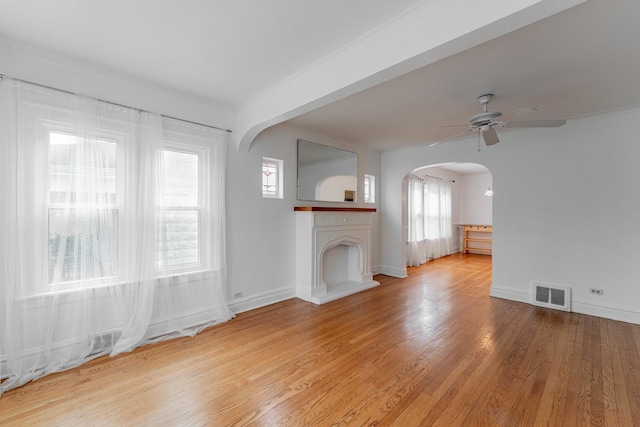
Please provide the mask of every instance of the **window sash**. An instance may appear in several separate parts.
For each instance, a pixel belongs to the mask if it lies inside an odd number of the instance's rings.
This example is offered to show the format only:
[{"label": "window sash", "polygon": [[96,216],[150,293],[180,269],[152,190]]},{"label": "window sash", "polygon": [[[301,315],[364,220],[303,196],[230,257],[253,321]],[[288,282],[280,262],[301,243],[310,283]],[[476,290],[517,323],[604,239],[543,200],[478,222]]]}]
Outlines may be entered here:
[{"label": "window sash", "polygon": [[202,224],[200,210],[184,208],[180,209],[172,209],[165,208],[157,210],[156,223],[157,236],[156,245],[156,269],[161,270],[171,270],[198,267],[202,264],[202,260],[200,247],[202,242],[201,230]]},{"label": "window sash", "polygon": [[364,175],[364,203],[375,203],[375,177],[371,175]]},{"label": "window sash", "polygon": [[[166,194],[158,196],[156,210],[156,244],[155,263],[158,276],[163,276],[203,270],[208,268],[208,246],[206,238],[208,234],[207,213],[208,203],[207,199],[208,189],[206,182],[209,164],[208,150],[198,146],[166,140],[162,150],[162,158],[167,161],[167,154],[185,159],[189,156],[195,156],[195,164],[192,159],[182,165],[188,169],[177,175],[183,175],[191,173],[196,169],[195,174],[185,181],[172,185],[177,192],[182,184],[184,190],[192,189],[195,184],[197,189],[195,194],[183,194],[183,197],[173,197]],[[163,169],[175,166],[163,161],[161,165]],[[167,176],[167,170],[162,170],[165,181],[171,181]]]},{"label": "window sash", "polygon": [[106,215],[96,215],[95,209],[87,208],[77,208],[59,207],[49,209],[48,218],[49,227],[48,246],[48,284],[52,286],[65,285],[71,283],[78,283],[84,280],[93,283],[101,284],[105,282],[117,281],[119,274],[119,210],[110,208],[105,211]]},{"label": "window sash", "polygon": [[262,198],[276,198],[281,199],[283,196],[282,192],[283,182],[282,169],[283,171],[283,161],[278,159],[263,157],[261,173],[262,173]]},{"label": "window sash", "polygon": [[126,270],[121,260],[121,245],[126,224],[123,220],[122,205],[124,190],[122,175],[124,160],[122,145],[126,137],[123,128],[116,125],[109,129],[90,128],[91,138],[74,133],[74,125],[60,112],[38,117],[37,124],[36,164],[41,164],[45,167],[37,167],[37,187],[43,189],[37,192],[43,199],[39,231],[38,265],[42,267],[36,272],[38,286],[45,293],[122,282],[126,277]]}]

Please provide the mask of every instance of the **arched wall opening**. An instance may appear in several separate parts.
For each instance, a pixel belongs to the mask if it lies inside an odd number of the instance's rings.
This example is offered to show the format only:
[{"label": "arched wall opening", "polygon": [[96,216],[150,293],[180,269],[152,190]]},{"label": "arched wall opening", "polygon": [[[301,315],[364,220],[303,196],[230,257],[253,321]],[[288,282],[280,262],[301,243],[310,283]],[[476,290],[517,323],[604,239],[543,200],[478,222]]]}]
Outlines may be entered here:
[{"label": "arched wall opening", "polygon": [[[414,169],[405,175],[402,185],[403,192],[402,203],[402,222],[403,238],[405,243],[403,257],[407,266],[414,266],[439,256],[463,251],[464,225],[470,225],[488,227],[493,227],[493,179],[491,171],[485,166],[477,163],[441,163],[429,165]],[[440,243],[436,241],[415,243],[415,232],[410,237],[409,210],[410,176],[414,180],[440,180],[447,183],[450,188],[451,219],[450,242]],[[473,251],[469,252],[491,255],[491,251],[485,249],[492,249],[492,243],[483,241],[491,238],[490,232],[477,236],[477,246],[486,250]],[[416,257],[416,250],[424,256],[419,262]],[[434,250],[428,247],[432,244],[439,249]],[[426,255],[422,254],[426,247]]]}]

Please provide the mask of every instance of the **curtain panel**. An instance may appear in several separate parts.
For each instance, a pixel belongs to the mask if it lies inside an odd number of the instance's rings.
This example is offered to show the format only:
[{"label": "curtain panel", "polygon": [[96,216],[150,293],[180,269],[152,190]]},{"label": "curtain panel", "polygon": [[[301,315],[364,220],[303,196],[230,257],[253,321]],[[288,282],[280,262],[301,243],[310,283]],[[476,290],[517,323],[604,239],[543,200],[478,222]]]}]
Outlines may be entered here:
[{"label": "curtain panel", "polygon": [[407,179],[407,221],[408,227],[407,250],[407,266],[418,266],[432,259],[451,254],[452,250],[452,216],[451,185],[449,181],[433,177],[420,178],[411,174]]},{"label": "curtain panel", "polygon": [[38,86],[5,77],[0,82],[0,201],[0,393],[50,373],[74,367],[99,356],[129,351],[140,345],[180,335],[193,335],[206,327],[232,318],[224,296],[225,276],[225,221],[224,190],[226,133],[149,113]]}]

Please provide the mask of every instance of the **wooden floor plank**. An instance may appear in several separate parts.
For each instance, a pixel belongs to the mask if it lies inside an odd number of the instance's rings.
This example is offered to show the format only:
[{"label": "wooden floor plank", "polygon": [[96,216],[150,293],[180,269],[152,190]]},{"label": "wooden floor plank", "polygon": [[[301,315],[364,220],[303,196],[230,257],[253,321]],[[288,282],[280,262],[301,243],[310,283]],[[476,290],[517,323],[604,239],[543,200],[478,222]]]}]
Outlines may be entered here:
[{"label": "wooden floor plank", "polygon": [[193,338],[182,338],[146,346],[113,358],[103,357],[72,370],[48,376],[0,396],[0,426],[112,426],[165,425],[214,426],[248,425],[305,426],[333,425],[430,426],[486,425],[495,426],[584,425],[640,425],[640,325],[557,311],[490,297],[491,256],[454,254],[409,270],[408,279],[375,276],[382,286],[319,306],[294,299],[241,314],[228,322],[208,329]]}]

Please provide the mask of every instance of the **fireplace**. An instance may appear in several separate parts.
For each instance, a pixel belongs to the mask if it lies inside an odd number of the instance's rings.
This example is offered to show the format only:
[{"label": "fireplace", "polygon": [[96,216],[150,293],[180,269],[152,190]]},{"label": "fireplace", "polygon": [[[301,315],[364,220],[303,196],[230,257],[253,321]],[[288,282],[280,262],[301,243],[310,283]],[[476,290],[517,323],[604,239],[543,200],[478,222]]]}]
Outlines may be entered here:
[{"label": "fireplace", "polygon": [[379,283],[373,280],[370,257],[371,245],[371,216],[375,209],[344,208],[306,208],[296,208],[296,296],[306,301],[321,304],[377,286]]}]

